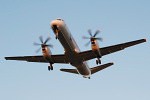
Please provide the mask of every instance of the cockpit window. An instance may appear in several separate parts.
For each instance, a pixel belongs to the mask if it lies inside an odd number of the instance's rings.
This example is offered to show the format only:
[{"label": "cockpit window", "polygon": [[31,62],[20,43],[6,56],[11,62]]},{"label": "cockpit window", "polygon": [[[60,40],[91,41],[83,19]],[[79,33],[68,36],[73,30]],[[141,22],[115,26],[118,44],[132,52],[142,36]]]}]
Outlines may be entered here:
[{"label": "cockpit window", "polygon": [[59,18],[55,19],[58,20],[63,21],[63,20]]}]

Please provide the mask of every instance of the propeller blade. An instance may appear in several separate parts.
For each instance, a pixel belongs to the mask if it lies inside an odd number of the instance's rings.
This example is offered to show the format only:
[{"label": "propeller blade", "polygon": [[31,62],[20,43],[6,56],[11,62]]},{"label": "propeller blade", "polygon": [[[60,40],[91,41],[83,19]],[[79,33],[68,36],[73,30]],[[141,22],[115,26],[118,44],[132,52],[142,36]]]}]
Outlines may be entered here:
[{"label": "propeller blade", "polygon": [[91,42],[95,40],[98,40],[103,41],[104,39],[100,37],[96,38],[97,34],[101,31],[99,30],[98,29],[92,37],[91,29],[88,29],[88,33],[91,37],[82,36],[82,39],[90,39],[90,41],[84,45],[86,46],[84,47],[87,47],[90,43]]},{"label": "propeller blade", "polygon": [[97,30],[94,35],[93,37],[95,37],[100,31],[101,30]]},{"label": "propeller blade", "polygon": [[51,38],[52,37],[48,37],[45,41],[44,44],[46,44]]},{"label": "propeller blade", "polygon": [[34,44],[36,46],[41,45],[41,44],[33,42],[33,46]]},{"label": "propeller blade", "polygon": [[92,36],[91,29],[89,29],[88,32],[90,36]]},{"label": "propeller blade", "polygon": [[42,44],[43,42],[43,37],[41,35],[39,38],[41,42]]},{"label": "propeller blade", "polygon": [[90,37],[82,36],[82,39],[90,39]]},{"label": "propeller blade", "polygon": [[102,38],[93,38],[96,40],[104,41],[104,39]]},{"label": "propeller blade", "polygon": [[86,46],[84,47],[87,47],[90,43],[92,41],[90,41],[84,45]]},{"label": "propeller blade", "polygon": [[54,47],[54,46],[50,44],[48,45],[44,45],[52,48]]},{"label": "propeller blade", "polygon": [[39,49],[34,52],[38,53],[41,49],[41,46]]}]

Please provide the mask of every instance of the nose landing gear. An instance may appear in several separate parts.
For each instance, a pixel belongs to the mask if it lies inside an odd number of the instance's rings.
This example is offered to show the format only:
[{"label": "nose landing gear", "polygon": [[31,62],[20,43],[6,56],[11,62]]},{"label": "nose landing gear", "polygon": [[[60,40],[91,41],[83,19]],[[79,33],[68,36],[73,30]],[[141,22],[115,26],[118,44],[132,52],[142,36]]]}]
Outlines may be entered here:
[{"label": "nose landing gear", "polygon": [[56,39],[58,39],[58,33],[59,29],[58,29],[57,25],[53,25],[53,29],[56,36]]},{"label": "nose landing gear", "polygon": [[56,39],[58,39],[58,30],[56,28]]},{"label": "nose landing gear", "polygon": [[48,65],[48,69],[49,71],[54,69],[53,68],[52,64],[51,63],[49,67]]},{"label": "nose landing gear", "polygon": [[56,39],[58,39],[58,35],[56,35]]}]

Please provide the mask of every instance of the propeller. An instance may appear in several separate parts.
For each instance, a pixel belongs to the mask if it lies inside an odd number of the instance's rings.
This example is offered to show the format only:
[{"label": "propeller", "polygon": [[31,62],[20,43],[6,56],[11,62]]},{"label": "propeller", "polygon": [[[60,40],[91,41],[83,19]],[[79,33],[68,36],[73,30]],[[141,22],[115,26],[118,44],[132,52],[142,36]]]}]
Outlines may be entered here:
[{"label": "propeller", "polygon": [[41,49],[43,47],[49,47],[53,48],[53,45],[51,44],[46,44],[51,38],[52,37],[48,37],[43,43],[43,38],[44,37],[40,36],[39,37],[41,44],[39,43],[34,42],[33,45],[35,46],[37,46],[41,45],[41,47],[34,52],[38,53]]},{"label": "propeller", "polygon": [[97,37],[96,39],[97,34],[101,33],[100,32],[100,30],[97,30],[93,36],[90,28],[88,31],[88,33],[90,36],[91,37],[83,36],[82,35],[82,39],[90,39],[90,41],[85,44],[85,48],[86,47],[91,43],[89,42],[96,40],[103,41],[104,39],[100,37]]}]

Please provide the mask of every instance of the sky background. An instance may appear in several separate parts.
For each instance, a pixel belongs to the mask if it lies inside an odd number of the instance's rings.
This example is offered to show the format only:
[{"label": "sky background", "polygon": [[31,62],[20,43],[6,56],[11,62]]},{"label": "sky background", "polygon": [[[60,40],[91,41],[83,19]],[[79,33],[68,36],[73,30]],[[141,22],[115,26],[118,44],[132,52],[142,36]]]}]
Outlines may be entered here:
[{"label": "sky background", "polygon": [[[0,44],[1,48],[0,57],[0,100],[69,100],[67,99],[76,100],[146,100],[150,100],[150,36],[150,0],[77,0],[14,0],[0,0]],[[104,38],[104,42],[99,42],[100,47],[103,47],[145,38],[147,39],[147,43],[140,44],[112,54],[102,57],[102,64],[110,62],[114,62],[114,65],[97,73],[92,75],[90,80],[86,79],[79,75],[72,74],[59,71],[60,68],[74,68],[73,66],[64,64],[54,64],[54,70],[49,72],[46,67],[50,64],[22,62],[20,61],[6,61],[3,57],[10,56],[21,56],[42,55],[41,51],[37,54],[34,52],[40,47],[34,47],[31,43],[36,42],[40,43],[39,36],[42,35],[45,40],[49,35],[53,38],[49,43],[55,45],[54,49],[51,50],[53,54],[61,54],[65,52],[59,41],[55,39],[55,35],[51,29],[49,23],[56,18],[62,18],[66,23],[69,29],[77,43],[81,51],[89,50],[91,49],[90,44],[86,49],[83,45],[89,41],[87,40],[81,40],[82,35],[88,36],[87,30],[90,28],[93,33],[98,29],[102,30],[98,36]],[[95,59],[88,61],[89,67],[97,67]]]}]

